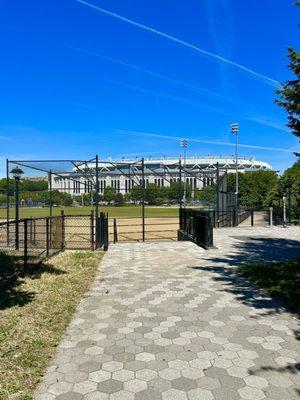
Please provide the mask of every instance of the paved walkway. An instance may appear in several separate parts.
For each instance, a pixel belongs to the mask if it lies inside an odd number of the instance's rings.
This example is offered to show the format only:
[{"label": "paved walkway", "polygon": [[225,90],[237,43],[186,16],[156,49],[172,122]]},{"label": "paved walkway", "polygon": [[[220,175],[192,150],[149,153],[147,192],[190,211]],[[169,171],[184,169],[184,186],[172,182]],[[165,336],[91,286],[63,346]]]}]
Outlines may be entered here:
[{"label": "paved walkway", "polygon": [[219,249],[205,251],[188,242],[170,242],[112,245],[99,267],[99,274],[86,299],[82,301],[53,362],[35,396],[36,400],[219,400],[249,399],[290,400],[299,398],[300,332],[298,322],[278,304],[254,289],[245,281],[234,274],[234,267],[249,258],[272,259],[299,255],[300,228],[228,228],[215,231],[215,242]]}]

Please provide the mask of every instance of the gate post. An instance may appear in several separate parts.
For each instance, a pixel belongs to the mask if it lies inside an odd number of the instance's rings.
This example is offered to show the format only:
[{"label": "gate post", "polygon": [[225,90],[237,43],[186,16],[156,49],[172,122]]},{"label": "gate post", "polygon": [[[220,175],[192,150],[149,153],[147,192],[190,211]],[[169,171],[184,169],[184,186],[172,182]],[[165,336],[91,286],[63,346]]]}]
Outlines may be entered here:
[{"label": "gate post", "polygon": [[103,246],[103,250],[106,251],[108,250],[109,242],[108,234],[109,236],[108,229],[108,215],[106,215],[103,219],[103,230],[104,235]]},{"label": "gate post", "polygon": [[49,217],[46,217],[46,255],[48,258],[49,254]]},{"label": "gate post", "polygon": [[144,243],[145,239],[145,173],[144,162],[144,158],[142,158],[142,240]]},{"label": "gate post", "polygon": [[65,217],[64,212],[65,211],[61,210],[61,230],[62,228],[61,235],[61,250],[64,250],[65,246]]},{"label": "gate post", "polygon": [[27,274],[28,272],[28,219],[24,219],[24,274]]},{"label": "gate post", "polygon": [[251,212],[251,225],[253,228],[254,224],[254,210],[252,207]]},{"label": "gate post", "polygon": [[95,242],[94,233],[95,235],[94,228],[94,213],[92,209],[90,217],[90,229],[91,227],[90,231],[91,247],[92,250],[95,250]]},{"label": "gate post", "polygon": [[113,242],[115,243],[119,242],[118,241],[117,225],[116,218],[114,218],[114,231],[113,235],[114,237]]}]

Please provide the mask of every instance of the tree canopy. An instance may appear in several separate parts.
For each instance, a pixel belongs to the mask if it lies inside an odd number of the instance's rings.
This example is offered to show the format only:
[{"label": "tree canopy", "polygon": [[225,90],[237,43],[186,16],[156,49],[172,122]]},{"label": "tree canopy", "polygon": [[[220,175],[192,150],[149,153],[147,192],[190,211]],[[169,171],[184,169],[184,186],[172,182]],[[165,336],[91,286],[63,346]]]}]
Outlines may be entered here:
[{"label": "tree canopy", "polygon": [[[293,134],[300,137],[300,53],[291,47],[288,47],[288,57],[290,61],[288,68],[296,77],[283,83],[281,88],[275,91],[280,96],[276,101],[276,103],[284,108],[288,115],[288,122],[287,126],[292,129]],[[296,2],[296,5],[299,6],[300,2]]]}]

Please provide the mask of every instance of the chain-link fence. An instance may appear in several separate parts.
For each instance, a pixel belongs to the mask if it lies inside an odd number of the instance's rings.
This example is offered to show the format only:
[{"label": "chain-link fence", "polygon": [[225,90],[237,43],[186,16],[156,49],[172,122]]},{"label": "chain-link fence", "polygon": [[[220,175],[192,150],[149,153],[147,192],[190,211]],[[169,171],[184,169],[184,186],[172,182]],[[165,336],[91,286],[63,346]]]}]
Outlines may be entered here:
[{"label": "chain-link fence", "polygon": [[6,265],[9,265],[9,273],[14,272],[27,271],[29,265],[38,263],[47,258],[64,249],[93,250],[102,247],[106,251],[108,247],[108,217],[102,213],[97,219],[93,214],[82,216],[65,216],[62,212],[62,215],[53,217],[24,219],[0,223],[0,262],[1,266],[0,273],[0,278],[7,274]]}]

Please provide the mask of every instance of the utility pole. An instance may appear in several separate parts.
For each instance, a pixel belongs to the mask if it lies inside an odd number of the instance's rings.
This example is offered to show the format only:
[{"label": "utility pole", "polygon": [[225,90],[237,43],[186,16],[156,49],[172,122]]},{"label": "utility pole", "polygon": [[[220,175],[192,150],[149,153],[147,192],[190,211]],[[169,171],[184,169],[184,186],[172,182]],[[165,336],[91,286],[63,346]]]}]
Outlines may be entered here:
[{"label": "utility pole", "polygon": [[[185,139],[180,140],[180,142],[181,147],[185,150],[184,151],[184,171],[186,169],[186,150],[188,145],[188,141]],[[186,186],[185,171],[184,172],[183,175],[183,183],[184,187],[183,200],[184,205],[186,205]]]}]

